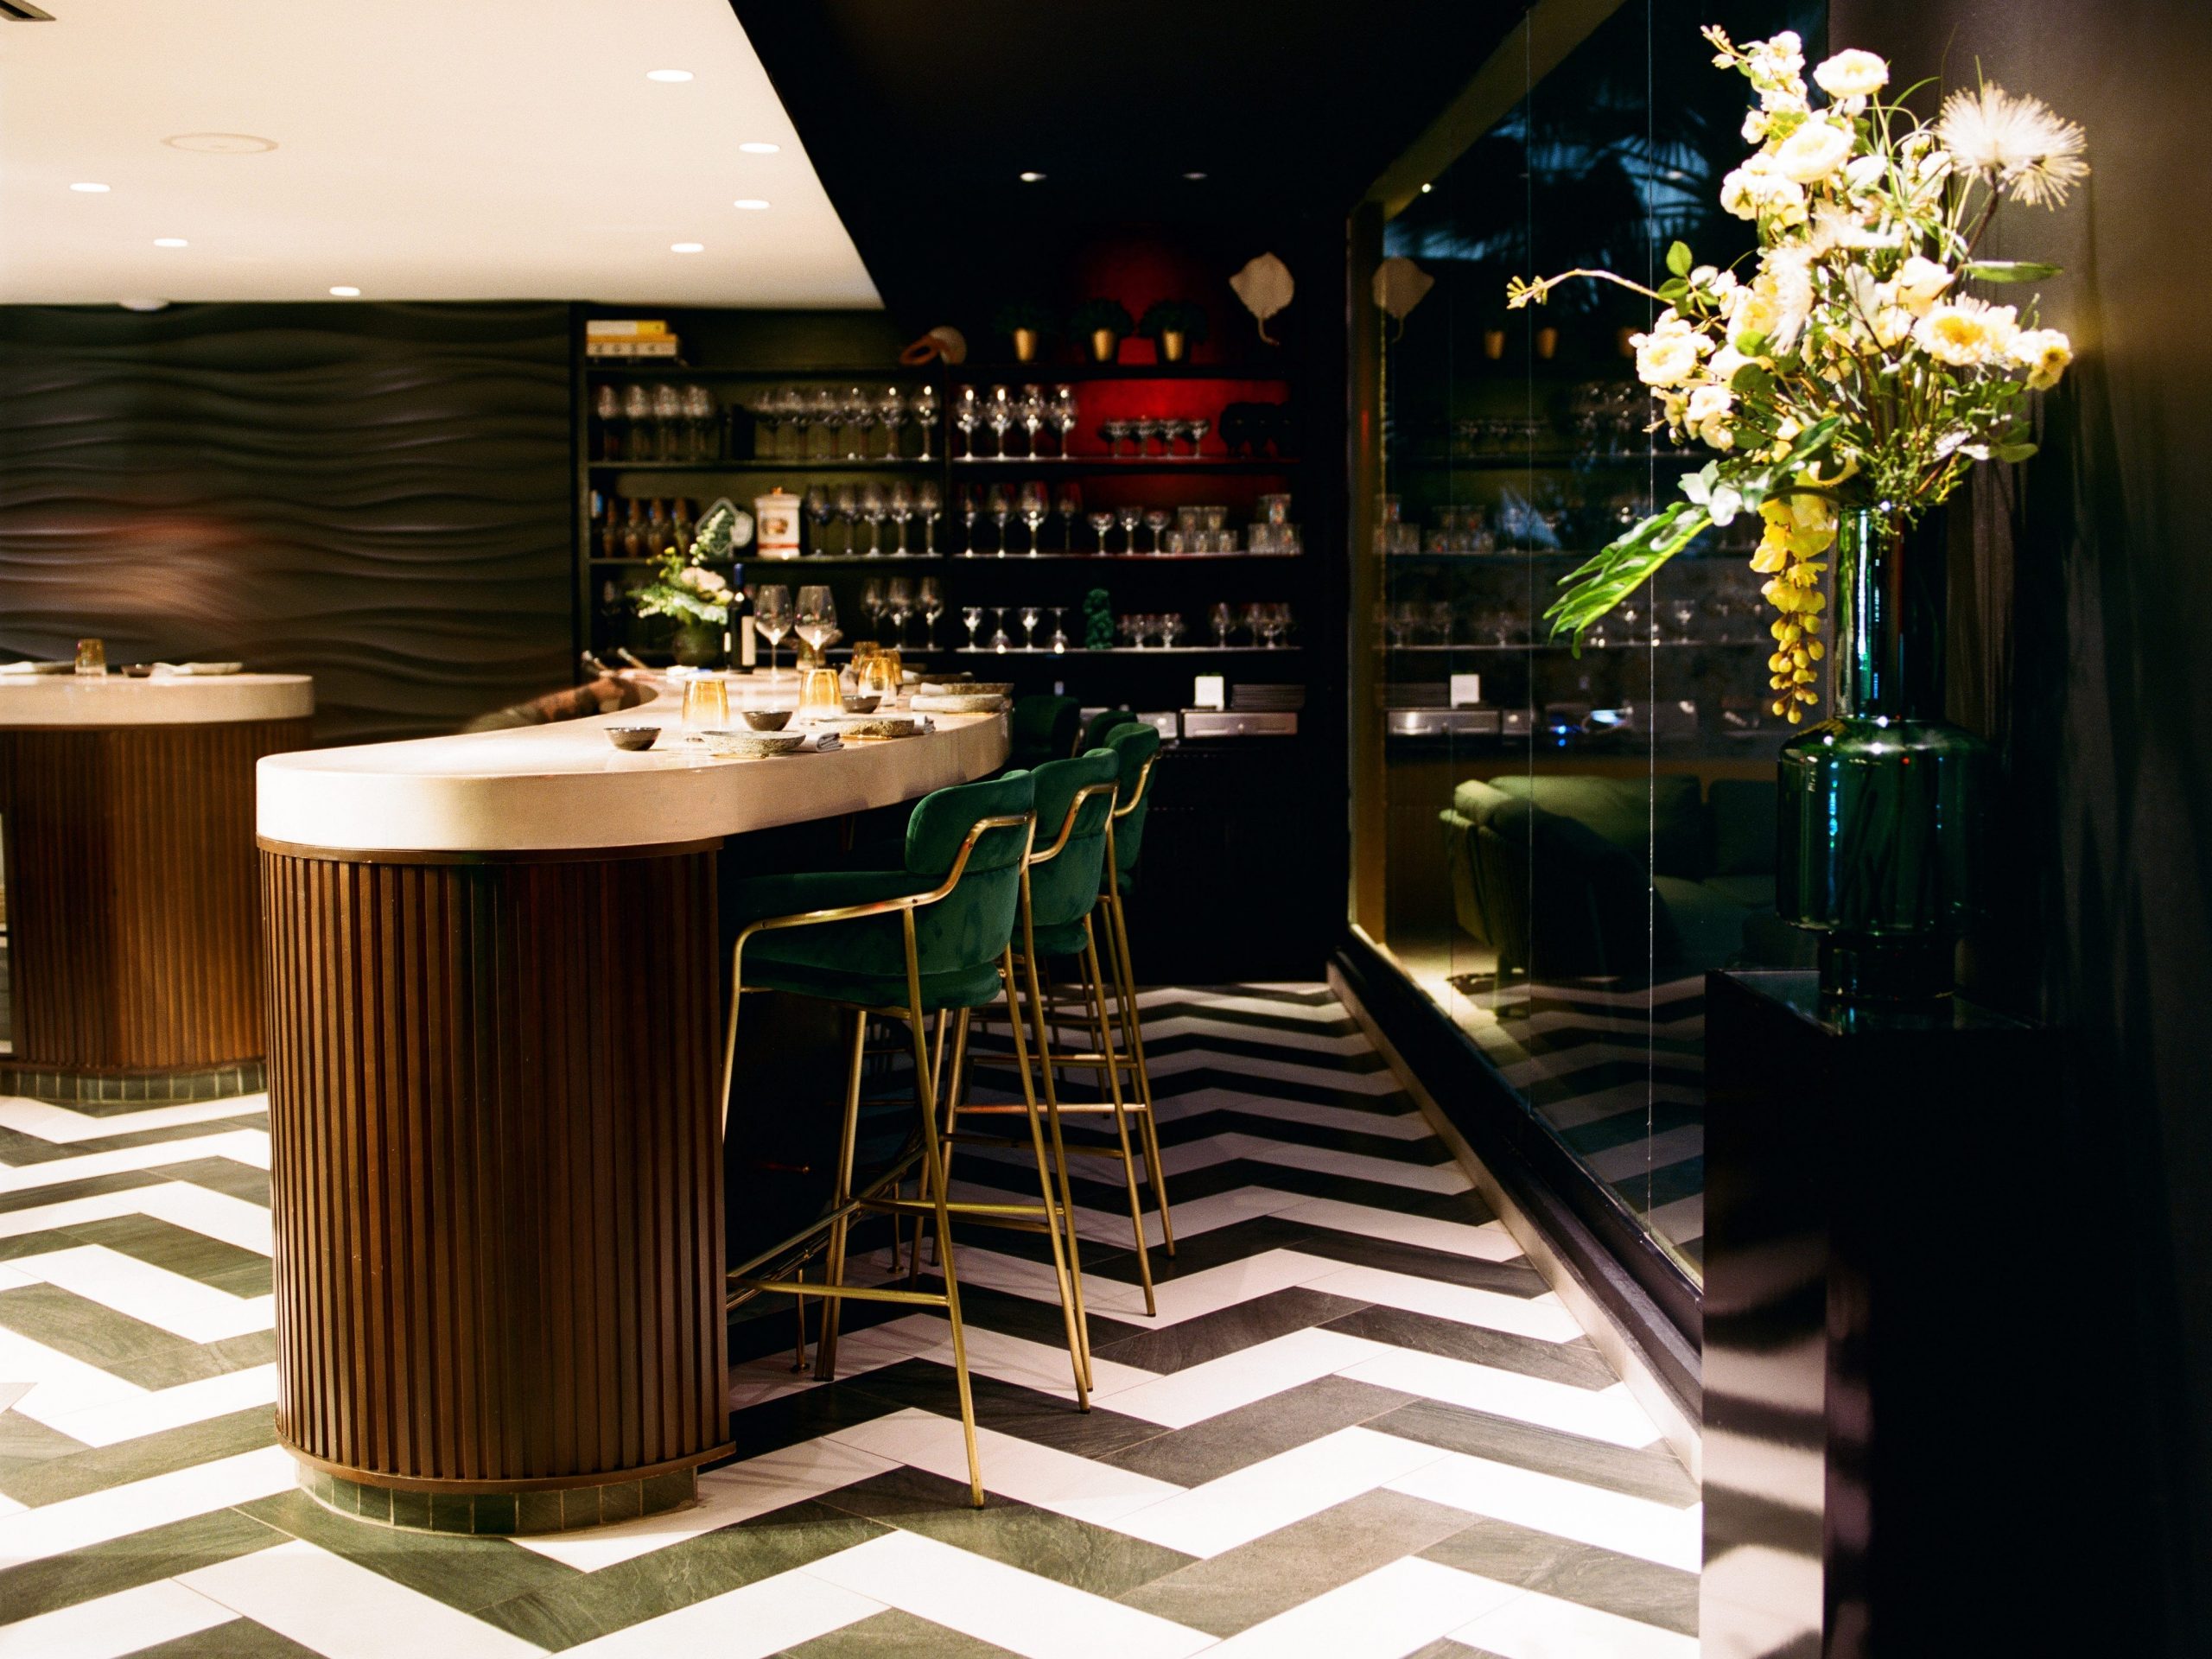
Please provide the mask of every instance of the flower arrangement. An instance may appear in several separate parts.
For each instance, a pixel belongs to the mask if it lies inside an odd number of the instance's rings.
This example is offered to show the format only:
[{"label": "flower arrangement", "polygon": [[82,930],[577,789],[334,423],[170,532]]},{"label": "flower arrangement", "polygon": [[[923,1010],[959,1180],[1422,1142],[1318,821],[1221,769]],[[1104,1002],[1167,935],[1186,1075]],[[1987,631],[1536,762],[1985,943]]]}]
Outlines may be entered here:
[{"label": "flower arrangement", "polygon": [[1702,264],[1678,240],[1665,256],[1669,278],[1655,290],[1601,269],[1509,283],[1510,307],[1543,302],[1555,286],[1576,277],[1617,283],[1662,305],[1650,329],[1632,337],[1638,376],[1660,405],[1652,428],[1717,453],[1681,484],[1682,499],[1650,515],[1567,577],[1546,619],[1573,640],[1707,529],[1756,511],[1765,527],[1752,563],[1777,612],[1770,668],[1775,713],[1796,725],[1817,701],[1825,564],[1842,505],[1870,503],[1901,527],[1948,498],[1977,460],[2021,461],[2031,454],[2029,394],[2055,386],[2072,358],[2066,335],[2036,325],[2033,306],[1999,305],[1966,292],[1968,283],[2018,284],[2057,274],[2051,265],[1977,257],[1977,247],[2003,202],[2057,207],[2086,172],[2082,128],[1991,84],[1951,93],[1931,124],[1879,96],[1891,78],[1887,62],[1866,50],[1843,50],[1812,71],[1825,103],[1814,106],[1799,38],[1788,31],[1739,48],[1719,28],[1706,29],[1718,67],[1744,73],[1758,98],[1742,130],[1755,151],[1722,181],[1719,205],[1758,230],[1756,266],[1749,276]]},{"label": "flower arrangement", "polygon": [[721,627],[728,624],[730,588],[728,580],[706,565],[728,553],[736,510],[726,498],[716,501],[701,519],[687,555],[671,545],[655,556],[653,577],[632,589],[630,596],[639,615],[674,618],[679,627]]}]

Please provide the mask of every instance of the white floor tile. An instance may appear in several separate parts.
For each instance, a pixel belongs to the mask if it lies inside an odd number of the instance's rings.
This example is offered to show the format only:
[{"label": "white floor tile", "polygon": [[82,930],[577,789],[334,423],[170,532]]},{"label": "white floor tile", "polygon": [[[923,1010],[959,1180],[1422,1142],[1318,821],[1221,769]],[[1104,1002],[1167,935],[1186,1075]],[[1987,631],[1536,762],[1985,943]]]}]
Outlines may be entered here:
[{"label": "white floor tile", "polygon": [[1161,1122],[1192,1121],[1217,1111],[1229,1111],[1357,1134],[1408,1141],[1421,1140],[1433,1132],[1419,1110],[1398,1111],[1360,1109],[1279,1098],[1257,1099],[1240,1091],[1225,1089],[1205,1089],[1155,1101],[1155,1111]]},{"label": "white floor tile", "polygon": [[1253,1077],[1263,1083],[1286,1083],[1346,1093],[1381,1096],[1400,1093],[1403,1086],[1388,1068],[1360,1071],[1326,1064],[1308,1065],[1208,1049],[1194,1049],[1161,1057],[1147,1054],[1147,1069],[1156,1087],[1160,1079],[1197,1071],[1210,1071]]},{"label": "white floor tile", "polygon": [[276,1367],[268,1364],[223,1374],[80,1409],[62,1411],[44,1421],[48,1426],[90,1446],[103,1446],[258,1406],[273,1407],[276,1395]]},{"label": "white floor tile", "polygon": [[1256,1027],[1246,1022],[1195,1014],[1179,1014],[1147,1019],[1142,1023],[1147,1048],[1181,1038],[1209,1038],[1242,1043],[1262,1043],[1271,1047],[1296,1049],[1306,1052],[1350,1058],[1362,1057],[1374,1052],[1364,1035],[1357,1031],[1341,1033],[1276,1027]]},{"label": "white floor tile", "polygon": [[0,1239],[141,1212],[141,1193],[154,1192],[175,1183],[153,1182],[143,1187],[99,1193],[51,1204],[0,1212]]},{"label": "white floor tile", "polygon": [[1657,1428],[1621,1382],[1594,1390],[1408,1349],[1392,1348],[1345,1369],[1343,1374],[1361,1381],[1631,1448],[1649,1446],[1660,1439]]},{"label": "white floor tile", "polygon": [[0,1127],[27,1134],[50,1143],[65,1144],[229,1118],[268,1110],[266,1094],[156,1107],[103,1117],[28,1098],[0,1096]]},{"label": "white floor tile", "polygon": [[236,1613],[173,1580],[157,1581],[71,1605],[11,1624],[0,1625],[0,1659],[112,1659],[234,1621]]},{"label": "white floor tile", "polygon": [[273,1328],[273,1296],[239,1297],[103,1245],[84,1245],[15,1258],[8,1266],[30,1281],[42,1281],[199,1344]]},{"label": "white floor tile", "polygon": [[516,1537],[514,1544],[582,1571],[594,1572],[826,1493],[896,1467],[890,1460],[828,1437],[820,1437],[701,1475],[698,1502],[695,1505],[613,1525],[574,1532]]},{"label": "white floor tile", "polygon": [[[987,1492],[1093,1523],[1109,1526],[1121,1517],[1183,1491],[1172,1484],[980,1427],[977,1431],[978,1452]],[[964,1485],[969,1478],[963,1429],[957,1417],[909,1409],[837,1432],[833,1438],[894,1463],[909,1465]]]},{"label": "white floor tile", "polygon": [[[966,1348],[971,1376],[986,1376],[1073,1402],[1074,1389],[1071,1363],[1065,1345],[1048,1346],[970,1325],[966,1329]],[[953,1363],[949,1323],[939,1317],[913,1314],[839,1339],[838,1376],[850,1376],[913,1357],[924,1357],[949,1367]],[[1092,1369],[1096,1394],[1115,1391],[1152,1378],[1155,1375],[1094,1356]],[[945,1396],[946,1411],[957,1411],[956,1397],[948,1377]]]},{"label": "white floor tile", "polygon": [[1431,1447],[1359,1427],[1349,1427],[1250,1465],[1114,1521],[1115,1529],[1203,1558],[1220,1554],[1387,1484],[1394,1483],[1444,1454]]},{"label": "white floor tile", "polygon": [[760,1659],[842,1628],[885,1610],[883,1604],[800,1571],[785,1572],[563,1650],[563,1659]]},{"label": "white floor tile", "polygon": [[1349,1179],[1370,1180],[1413,1190],[1451,1193],[1466,1190],[1472,1185],[1455,1163],[1424,1164],[1272,1140],[1262,1136],[1237,1132],[1226,1133],[1163,1148],[1162,1162],[1171,1182],[1178,1175],[1239,1159],[1308,1170]]},{"label": "white floor tile", "polygon": [[1300,1199],[1274,1212],[1286,1220],[1495,1262],[1511,1261],[1523,1255],[1521,1247],[1500,1221],[1473,1224],[1442,1220],[1325,1198]]},{"label": "white floor tile", "polygon": [[69,1412],[142,1398],[150,1392],[121,1377],[41,1344],[5,1326],[0,1326],[0,1380],[32,1385],[15,1399],[14,1408],[34,1420],[48,1424]]},{"label": "white floor tile", "polygon": [[857,1595],[874,1599],[1033,1659],[1183,1659],[1214,1644],[1213,1637],[911,1532],[893,1532],[814,1563],[802,1571]]},{"label": "white floor tile", "polygon": [[181,1575],[178,1582],[330,1659],[387,1659],[401,1654],[437,1655],[440,1659],[540,1659],[543,1649],[299,1539]]},{"label": "white floor tile", "polygon": [[1325,1654],[1330,1659],[1402,1659],[1521,1592],[1512,1586],[1497,1585],[1410,1556],[1354,1580],[1244,1630],[1208,1650],[1208,1659],[1308,1659]]},{"label": "white floor tile", "polygon": [[1702,1504],[1678,1508],[1516,1465],[1450,1452],[1389,1483],[1391,1490],[1691,1573],[1699,1570],[1701,1554]]},{"label": "white floor tile", "polygon": [[1523,1297],[1364,1266],[1350,1266],[1329,1275],[1307,1281],[1307,1289],[1556,1344],[1577,1341],[1585,1335],[1581,1326],[1553,1294]]},{"label": "white floor tile", "polygon": [[[1511,1599],[1448,1633],[1452,1640],[1509,1659],[1699,1659],[1699,1638],[1649,1625],[1603,1611],[1533,1591],[1515,1592]],[[1480,1586],[1494,1582],[1465,1574]],[[1495,1589],[1511,1591],[1513,1586],[1496,1584]]]},{"label": "white floor tile", "polygon": [[[1173,1003],[1201,1003],[1211,1011],[1242,1012],[1294,1023],[1325,1027],[1339,1024],[1345,1017],[1342,1006],[1332,1002],[1311,1005],[1281,1001],[1263,997],[1195,991],[1184,988],[1160,988],[1139,992],[1137,999],[1140,1014]],[[1273,1036],[1273,1031],[1261,1027],[1255,1034],[1262,1039]],[[1150,1030],[1150,1020],[1145,1020],[1145,1029]]]},{"label": "white floor tile", "polygon": [[270,1208],[188,1182],[171,1180],[124,1194],[139,1199],[128,1213],[144,1214],[267,1257],[274,1254],[273,1229]]},{"label": "white floor tile", "polygon": [[1385,1345],[1319,1328],[1307,1328],[1096,1397],[1114,1411],[1176,1429],[1234,1410],[1361,1363],[1385,1351]]},{"label": "white floor tile", "polygon": [[153,1143],[20,1166],[0,1164],[0,1192],[26,1191],[114,1173],[148,1170],[208,1158],[223,1158],[264,1169],[269,1166],[268,1135],[264,1130],[235,1129],[215,1135]]},{"label": "white floor tile", "polygon": [[1704,1150],[1703,1124],[1693,1124],[1638,1139],[1583,1157],[1586,1166],[1604,1182],[1626,1181],[1688,1159],[1702,1156]]},{"label": "white floor tile", "polygon": [[282,1491],[296,1484],[296,1465],[282,1449],[270,1446],[24,1510],[0,1518],[0,1570],[57,1555]]}]

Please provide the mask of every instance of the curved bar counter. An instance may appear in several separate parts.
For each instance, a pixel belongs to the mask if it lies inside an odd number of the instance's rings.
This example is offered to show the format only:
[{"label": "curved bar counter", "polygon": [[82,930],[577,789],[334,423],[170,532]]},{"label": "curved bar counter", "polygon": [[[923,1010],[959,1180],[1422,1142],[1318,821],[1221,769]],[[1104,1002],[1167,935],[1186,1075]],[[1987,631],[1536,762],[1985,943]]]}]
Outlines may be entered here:
[{"label": "curved bar counter", "polygon": [[12,1051],[0,1055],[0,1091],[60,1102],[210,1100],[261,1088],[264,1003],[251,824],[256,761],[307,743],[314,683],[305,676],[242,674],[219,677],[0,676],[0,864],[6,883]]},{"label": "curved bar counter", "polygon": [[[343,1511],[437,1530],[537,1532],[624,1519],[689,1500],[699,1466],[728,1451],[719,1074],[721,1006],[715,856],[725,837],[899,803],[991,772],[1007,752],[1003,715],[944,716],[924,736],[766,760],[723,760],[691,749],[616,752],[600,728],[610,724],[677,724],[674,697],[637,709],[531,728],[273,757],[261,765],[258,815],[270,995],[270,1086],[280,1435],[304,1467],[307,1489]],[[733,706],[792,699],[734,681]]]}]

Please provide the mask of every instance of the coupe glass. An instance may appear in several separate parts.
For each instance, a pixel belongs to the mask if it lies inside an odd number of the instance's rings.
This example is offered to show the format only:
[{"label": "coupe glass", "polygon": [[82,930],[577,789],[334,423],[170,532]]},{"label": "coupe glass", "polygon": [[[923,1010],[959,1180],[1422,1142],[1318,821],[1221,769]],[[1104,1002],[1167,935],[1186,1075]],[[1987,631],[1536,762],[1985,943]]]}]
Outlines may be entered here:
[{"label": "coupe glass", "polygon": [[920,580],[918,593],[918,605],[925,624],[925,648],[932,652],[936,650],[935,630],[938,620],[944,610],[943,589],[940,582],[936,577],[925,577]]},{"label": "coupe glass", "polygon": [[1105,536],[1115,522],[1115,513],[1107,510],[1097,510],[1088,513],[1088,522],[1094,531],[1095,552],[1103,554]]},{"label": "coupe glass", "polygon": [[912,403],[912,412],[918,427],[919,447],[917,460],[926,461],[933,459],[931,451],[933,429],[939,410],[938,397],[932,386],[924,385],[916,391]]},{"label": "coupe glass", "polygon": [[1180,613],[1169,613],[1160,618],[1160,627],[1163,646],[1173,649],[1184,629],[1184,620]]},{"label": "coupe glass", "polygon": [[1020,607],[1020,619],[1025,632],[1023,649],[1033,652],[1035,649],[1034,632],[1042,613],[1040,607],[1034,604],[1025,604]]},{"label": "coupe glass", "polygon": [[1136,456],[1141,459],[1148,458],[1150,440],[1160,432],[1163,423],[1152,417],[1141,417],[1130,422],[1130,431],[1135,441]]},{"label": "coupe glass", "polygon": [[1003,385],[994,385],[990,389],[984,408],[984,419],[994,433],[995,456],[1006,458],[1006,434],[1015,422],[1016,412],[1008,388]]},{"label": "coupe glass", "polygon": [[787,587],[779,584],[768,584],[756,588],[753,597],[754,631],[768,641],[770,655],[769,668],[772,677],[775,671],[776,652],[780,641],[791,632],[793,621],[791,591]]},{"label": "coupe glass", "polygon": [[977,650],[976,638],[984,611],[981,606],[971,605],[963,607],[962,616],[969,635],[969,651]]},{"label": "coupe glass", "polygon": [[1049,420],[1058,433],[1059,455],[1064,459],[1069,458],[1069,440],[1078,422],[1078,412],[1075,391],[1071,385],[1059,385],[1053,388],[1047,412]]},{"label": "coupe glass", "polygon": [[856,524],[861,513],[860,492],[855,485],[846,483],[836,486],[834,499],[837,514],[845,527],[844,552],[849,557],[857,551]]},{"label": "coupe glass", "polygon": [[962,433],[962,459],[976,460],[975,433],[981,422],[982,415],[975,387],[964,385],[958,391],[952,410],[952,423]]},{"label": "coupe glass", "polygon": [[886,433],[885,459],[901,459],[902,443],[900,434],[908,413],[908,401],[900,387],[887,386],[876,401],[876,415]]},{"label": "coupe glass", "polygon": [[1046,423],[1048,407],[1042,388],[1035,385],[1024,385],[1015,407],[1018,416],[1026,432],[1027,457],[1033,459],[1038,456],[1038,435]]},{"label": "coupe glass", "polygon": [[825,585],[809,585],[799,588],[794,613],[795,631],[819,656],[829,639],[837,632],[836,610],[831,588]]},{"label": "coupe glass", "polygon": [[832,458],[836,453],[836,442],[834,430],[842,422],[843,404],[838,394],[830,387],[818,387],[811,394],[813,424],[823,434],[822,451],[823,458]]},{"label": "coupe glass", "polygon": [[1211,428],[1211,423],[1205,418],[1192,419],[1185,423],[1192,447],[1192,458],[1196,459],[1200,454],[1204,440]]},{"label": "coupe glass", "polygon": [[1119,445],[1130,433],[1131,424],[1128,420],[1116,419],[1102,422],[1099,429],[1102,439],[1107,443],[1109,459],[1119,459]]},{"label": "coupe glass", "polygon": [[1049,512],[1049,497],[1044,483],[1033,481],[1022,485],[1020,489],[1019,509],[1020,514],[1028,531],[1028,555],[1033,557],[1039,554],[1039,528]]},{"label": "coupe glass", "polygon": [[910,578],[894,578],[889,582],[887,591],[887,609],[894,625],[894,639],[898,647],[904,649],[905,627],[915,607],[914,585]]},{"label": "coupe glass", "polygon": [[1135,552],[1134,538],[1135,530],[1143,518],[1143,510],[1138,504],[1122,504],[1116,511],[1116,516],[1124,537],[1123,551],[1128,554]]},{"label": "coupe glass", "polygon": [[914,513],[915,501],[913,488],[904,479],[893,482],[887,493],[887,517],[898,526],[898,543],[894,553],[899,556],[906,556],[909,552],[907,526]]},{"label": "coupe glass", "polygon": [[1164,550],[1164,533],[1170,521],[1171,514],[1165,508],[1154,507],[1146,510],[1144,516],[1144,523],[1151,536],[1151,550],[1155,556]]},{"label": "coupe glass", "polygon": [[925,523],[925,554],[936,554],[934,536],[936,524],[942,514],[942,499],[940,488],[935,480],[923,481],[918,487],[915,499],[917,508]]},{"label": "coupe glass", "polygon": [[832,502],[829,490],[823,486],[817,485],[809,487],[804,500],[804,512],[815,527],[812,540],[812,551],[818,556],[827,552],[826,530],[832,513]]},{"label": "coupe glass", "polygon": [[880,556],[880,526],[886,516],[887,505],[883,490],[879,484],[872,481],[866,484],[861,491],[861,515],[870,529],[870,543],[866,553],[869,557]]}]

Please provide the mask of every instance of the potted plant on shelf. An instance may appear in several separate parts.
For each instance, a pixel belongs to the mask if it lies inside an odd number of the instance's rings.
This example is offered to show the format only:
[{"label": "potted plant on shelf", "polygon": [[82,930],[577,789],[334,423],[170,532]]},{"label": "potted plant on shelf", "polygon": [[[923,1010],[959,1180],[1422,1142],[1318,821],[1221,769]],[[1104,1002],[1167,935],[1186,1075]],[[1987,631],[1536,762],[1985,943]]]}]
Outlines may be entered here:
[{"label": "potted plant on shelf", "polygon": [[1185,360],[1188,346],[1204,342],[1207,334],[1209,318],[1203,306],[1188,300],[1160,300],[1148,306],[1135,329],[1137,334],[1154,340],[1160,362],[1177,364]]},{"label": "potted plant on shelf", "polygon": [[1020,300],[1007,302],[1000,308],[995,323],[999,332],[1010,337],[1016,362],[1027,363],[1037,360],[1044,336],[1052,330],[1052,315],[1050,308],[1034,301]]},{"label": "potted plant on shelf", "polygon": [[[2085,172],[2082,131],[2041,104],[1986,85],[1952,92],[1932,123],[1880,98],[1889,66],[1865,50],[1841,51],[1812,72],[1827,101],[1815,108],[1794,33],[1739,47],[1711,28],[1716,66],[1742,72],[1759,98],[1744,131],[1757,150],[1721,183],[1721,206],[1756,226],[1759,248],[1748,279],[1696,261],[1680,241],[1668,250],[1669,279],[1654,291],[1600,270],[1510,284],[1510,303],[1525,306],[1573,276],[1619,283],[1662,306],[1650,328],[1632,337],[1639,377],[1659,402],[1658,427],[1718,453],[1681,485],[1683,498],[1644,519],[1568,576],[1547,619],[1575,639],[1708,528],[1756,512],[1764,528],[1751,568],[1770,578],[1773,712],[1795,725],[1820,705],[1823,660],[1834,668],[1834,714],[1785,744],[1780,760],[1778,907],[1785,919],[1819,934],[1821,989],[1840,998],[1911,1001],[1948,993],[1955,931],[1975,905],[1974,844],[1987,752],[1980,738],[1942,721],[1934,617],[1911,596],[1927,589],[1928,518],[1980,461],[2022,461],[2032,454],[2032,395],[2056,385],[2072,354],[2066,335],[2036,325],[2033,304],[2000,304],[1967,292],[1970,285],[2030,283],[2056,274],[2055,266],[1978,257],[1984,232],[2006,201],[2057,207]],[[1822,582],[1834,551],[1838,618],[1834,658],[1825,650]]]},{"label": "potted plant on shelf", "polygon": [[718,499],[701,519],[688,555],[670,545],[654,556],[652,578],[631,591],[632,604],[640,617],[667,617],[675,624],[675,658],[679,665],[709,666],[721,657],[728,618],[731,591],[728,581],[709,565],[728,556],[735,518],[735,508],[728,499]]},{"label": "potted plant on shelf", "polygon": [[1113,363],[1117,358],[1120,340],[1132,332],[1132,320],[1127,308],[1115,300],[1093,297],[1077,308],[1071,319],[1071,327],[1077,337],[1087,341],[1094,361],[1102,364]]}]

